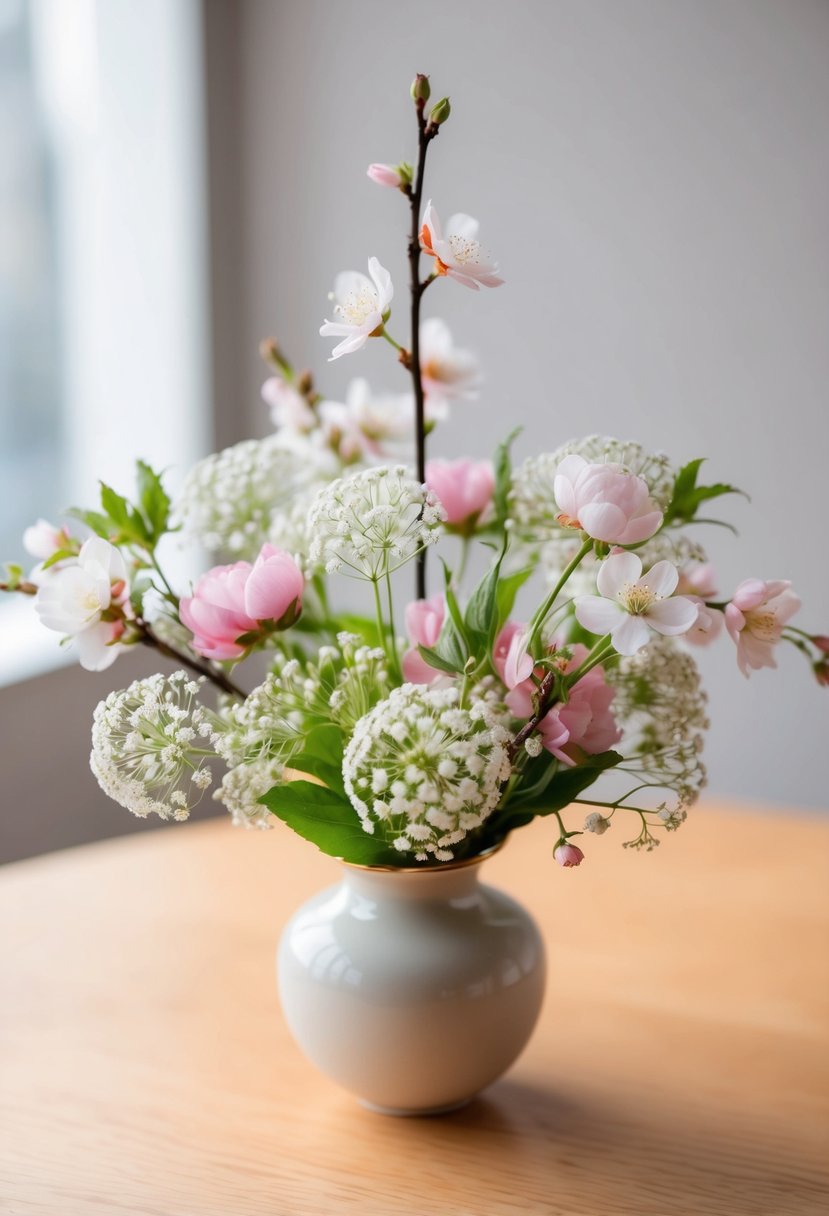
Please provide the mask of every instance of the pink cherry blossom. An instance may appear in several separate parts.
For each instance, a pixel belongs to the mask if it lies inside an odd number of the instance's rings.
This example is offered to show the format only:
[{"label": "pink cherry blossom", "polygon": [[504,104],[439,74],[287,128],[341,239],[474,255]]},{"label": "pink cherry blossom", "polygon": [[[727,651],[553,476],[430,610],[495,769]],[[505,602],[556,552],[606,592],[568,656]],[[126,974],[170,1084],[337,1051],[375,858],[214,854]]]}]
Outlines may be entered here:
[{"label": "pink cherry blossom", "polygon": [[[611,709],[616,692],[606,681],[603,669],[599,665],[586,673],[569,689],[567,702],[554,707],[539,724],[539,733],[543,746],[565,764],[572,765],[578,760],[577,749],[592,755],[607,751],[623,737]],[[531,680],[526,680],[508,693],[506,703],[517,718],[529,718],[533,709],[533,693],[536,687]],[[585,646],[578,644],[569,647],[557,664],[564,674],[571,674],[579,668],[589,653]]]},{"label": "pink cherry blossom", "polygon": [[584,628],[598,635],[610,634],[613,646],[620,655],[634,655],[648,642],[651,631],[670,636],[686,633],[696,621],[699,607],[688,598],[674,595],[678,580],[677,568],[668,561],[659,561],[643,576],[641,559],[634,553],[623,552],[611,555],[602,562],[597,577],[598,596],[580,596],[575,599],[575,616]]},{"label": "pink cherry blossom", "polygon": [[799,610],[801,602],[787,580],[765,581],[752,577],[740,583],[725,610],[725,620],[728,631],[737,647],[737,660],[740,671],[748,678],[752,669],[777,666],[774,649],[788,620]]},{"label": "pink cherry blossom", "polygon": [[405,610],[405,623],[408,636],[413,645],[403,656],[402,667],[404,678],[408,683],[429,684],[440,676],[440,672],[428,664],[417,649],[418,644],[432,649],[436,644],[440,635],[446,612],[445,600],[441,594],[430,599],[419,600],[409,603]]},{"label": "pink cherry blossom", "polygon": [[479,362],[472,352],[455,347],[449,327],[440,318],[429,318],[420,326],[420,355],[421,371],[426,401],[426,417],[432,421],[440,421],[448,417],[449,402],[477,399],[481,381]]},{"label": "pink cherry blossom", "polygon": [[501,678],[508,689],[513,689],[529,679],[532,674],[534,665],[532,657],[527,650],[527,644],[528,640],[525,627],[518,627],[510,637],[507,650],[504,657]]},{"label": "pink cherry blossom", "polygon": [[206,657],[221,660],[238,659],[249,650],[250,643],[239,643],[238,638],[251,633],[263,634],[276,626],[281,628],[293,623],[299,614],[304,584],[302,574],[291,555],[266,543],[253,565],[243,562],[213,568],[199,579],[192,596],[181,599],[180,614],[182,622],[194,634],[193,649]]},{"label": "pink cherry blossom", "polygon": [[320,330],[321,336],[335,336],[344,339],[333,349],[329,362],[359,350],[376,331],[381,331],[393,297],[393,288],[389,272],[383,268],[376,257],[370,257],[368,261],[369,278],[359,272],[353,271],[342,272],[336,278],[334,290],[331,297],[335,302],[334,313],[338,320],[324,322]]},{"label": "pink cherry blossom", "polygon": [[594,539],[615,545],[630,545],[639,543],[653,536],[662,524],[663,513],[651,498],[644,478],[626,472],[619,464],[592,464],[576,453],[565,457],[558,466],[554,482],[554,496],[561,513],[557,520],[562,526],[581,530]]},{"label": "pink cherry blossom", "polygon": [[35,524],[25,529],[23,536],[23,545],[29,554],[42,560],[46,560],[59,550],[65,548],[69,543],[70,539],[65,529],[57,527],[41,517]]},{"label": "pink cherry blossom", "polygon": [[495,479],[492,464],[488,461],[474,461],[467,459],[449,461],[436,459],[429,462],[426,467],[426,485],[440,500],[445,512],[445,523],[467,535],[473,532],[480,517],[491,503],[495,486]]},{"label": "pink cherry blossom", "polygon": [[399,170],[394,166],[382,163],[373,163],[368,166],[367,175],[374,183],[386,187],[400,189],[404,182]]},{"label": "pink cherry blossom", "polygon": [[266,380],[261,389],[262,398],[269,407],[274,425],[278,428],[304,433],[311,431],[316,425],[316,415],[307,400],[294,385],[279,376],[275,375]]},{"label": "pink cherry blossom", "polygon": [[402,445],[410,443],[414,421],[414,398],[410,393],[374,395],[367,380],[360,378],[350,381],[344,403],[326,400],[318,405],[320,422],[327,441],[337,450],[344,461],[349,462],[359,459],[382,459],[399,453]]},{"label": "pink cherry blossom", "polygon": [[577,846],[569,842],[558,845],[554,852],[554,859],[560,866],[568,868],[580,865],[584,859],[584,855],[581,849]]},{"label": "pink cherry blossom", "polygon": [[427,254],[435,258],[435,274],[450,276],[471,289],[478,290],[481,285],[495,287],[504,282],[497,275],[498,267],[482,249],[477,237],[479,228],[478,221],[463,213],[453,214],[447,223],[445,235],[438,215],[430,200],[426,206],[420,231],[421,247]]},{"label": "pink cherry blossom", "polygon": [[707,646],[719,636],[725,623],[722,612],[707,605],[706,601],[714,599],[717,594],[717,582],[714,566],[710,563],[689,561],[680,569],[676,594],[685,596],[698,606],[697,620],[685,635],[685,641],[696,646]]}]

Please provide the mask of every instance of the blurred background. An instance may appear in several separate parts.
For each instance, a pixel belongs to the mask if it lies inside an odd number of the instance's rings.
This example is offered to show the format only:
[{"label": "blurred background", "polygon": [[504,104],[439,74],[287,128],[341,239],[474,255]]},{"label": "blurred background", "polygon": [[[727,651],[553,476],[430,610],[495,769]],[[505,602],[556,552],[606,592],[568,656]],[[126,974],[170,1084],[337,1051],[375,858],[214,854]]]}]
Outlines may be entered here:
[{"label": "blurred background", "polygon": [[[452,117],[431,149],[428,188],[442,214],[471,211],[501,266],[507,285],[476,297],[447,281],[425,299],[425,313],[446,317],[459,344],[481,352],[487,383],[479,403],[458,406],[431,446],[434,454],[486,456],[513,426],[523,423],[518,458],[593,431],[639,440],[679,462],[708,454],[708,479],[735,482],[752,497],[722,501],[741,538],[710,528],[703,538],[726,594],[745,576],[789,577],[804,600],[803,625],[829,632],[826,471],[829,442],[829,141],[829,6],[822,0],[520,0],[421,0],[416,7],[362,0],[0,0],[0,558],[23,562],[22,529],[70,504],[94,505],[98,477],[129,493],[136,456],[168,469],[173,487],[199,455],[269,429],[257,343],[273,334],[296,364],[313,368],[323,393],[337,399],[351,376],[365,374],[379,389],[404,390],[403,373],[383,343],[329,367],[329,344],[317,336],[335,273],[377,255],[398,284],[398,331],[403,332],[407,207],[404,198],[369,183],[366,165],[413,158],[414,121],[407,88],[416,70],[431,74],[434,96],[451,95]],[[147,826],[103,797],[87,767],[93,705],[111,689],[159,666],[152,654],[130,654],[101,676],[83,672],[36,621],[28,600],[0,599],[1,858],[6,860]],[[698,656],[710,691],[709,798],[825,810],[828,701],[795,651],[781,653],[780,672],[740,677],[728,638]]]}]

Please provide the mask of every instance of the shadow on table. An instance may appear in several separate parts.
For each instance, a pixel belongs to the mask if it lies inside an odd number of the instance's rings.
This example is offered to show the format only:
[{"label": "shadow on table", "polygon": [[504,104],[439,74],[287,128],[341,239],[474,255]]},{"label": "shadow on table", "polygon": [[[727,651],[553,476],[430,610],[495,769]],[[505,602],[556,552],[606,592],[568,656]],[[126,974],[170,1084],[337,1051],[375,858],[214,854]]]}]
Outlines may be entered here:
[{"label": "shadow on table", "polygon": [[[409,1162],[464,1161],[463,1145],[469,1145],[470,1172],[456,1168],[439,1186],[488,1197],[487,1212],[536,1213],[540,1216],[581,1212],[605,1216],[627,1213],[633,1216],[737,1216],[817,1216],[828,1211],[829,1177],[819,1166],[820,1156],[793,1139],[787,1144],[759,1119],[715,1110],[683,1116],[681,1110],[661,1111],[652,1095],[640,1106],[634,1093],[627,1107],[603,1095],[558,1093],[507,1079],[460,1111],[436,1118],[385,1120],[381,1136],[389,1151],[403,1153]],[[426,1173],[419,1198],[426,1204],[430,1197]],[[447,1211],[466,1210],[450,1205],[449,1193],[441,1188]],[[489,1162],[489,1177],[481,1177],[481,1161]]]}]

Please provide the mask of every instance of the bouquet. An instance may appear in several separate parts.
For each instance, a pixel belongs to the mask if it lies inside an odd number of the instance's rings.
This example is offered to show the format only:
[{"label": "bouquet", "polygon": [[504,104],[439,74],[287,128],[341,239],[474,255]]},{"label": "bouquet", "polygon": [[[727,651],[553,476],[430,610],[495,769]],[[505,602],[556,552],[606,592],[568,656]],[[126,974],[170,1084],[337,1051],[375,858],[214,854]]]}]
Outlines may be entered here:
[{"label": "bouquet", "polygon": [[[140,460],[131,499],[102,482],[98,510],[70,509],[59,527],[41,520],[25,532],[24,546],[39,562],[31,572],[10,564],[2,590],[31,596],[41,622],[73,645],[85,669],[107,669],[129,646],[147,645],[178,666],[109,694],[93,715],[91,768],[105,792],[135,815],[184,820],[211,784],[237,824],[267,828],[277,818],[330,855],[365,866],[438,866],[483,854],[539,815],[550,819],[552,854],[561,867],[581,864],[584,840],[616,828],[626,848],[650,850],[683,823],[706,778],[701,759],[707,707],[692,649],[726,639],[744,676],[776,664],[777,647],[787,641],[805,655],[819,683],[829,684],[829,639],[791,624],[800,603],[788,580],[750,577],[724,597],[703,551],[686,530],[735,487],[702,482],[700,458],[678,467],[636,443],[596,436],[565,442],[513,466],[510,435],[491,461],[426,459],[427,441],[453,408],[466,408],[482,388],[478,363],[437,316],[422,317],[422,305],[446,291],[497,289],[503,282],[471,216],[458,212],[444,223],[424,187],[428,148],[451,117],[448,98],[431,105],[429,78],[418,74],[412,85],[418,151],[412,163],[372,164],[367,176],[408,203],[409,322],[405,334],[392,322],[393,276],[373,255],[366,270],[338,274],[321,336],[335,339],[331,360],[356,355],[371,340],[389,344],[401,383],[394,393],[376,394],[363,379],[353,381],[342,403],[325,397],[309,372],[297,373],[274,340],[261,347],[271,372],[261,391],[275,421],[273,434],[237,444],[196,464],[173,502],[159,473]],[[172,532],[216,562],[188,589],[177,589],[164,569],[158,546]],[[362,585],[364,612],[347,611],[342,603],[343,577]]]}]

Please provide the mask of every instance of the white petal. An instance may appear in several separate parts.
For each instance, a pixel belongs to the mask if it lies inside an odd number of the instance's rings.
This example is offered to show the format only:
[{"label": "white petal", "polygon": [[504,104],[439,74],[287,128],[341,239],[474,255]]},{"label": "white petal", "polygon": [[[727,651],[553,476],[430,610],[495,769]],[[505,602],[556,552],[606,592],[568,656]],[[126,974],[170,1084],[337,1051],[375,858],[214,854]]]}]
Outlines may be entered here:
[{"label": "white petal", "polygon": [[341,304],[351,295],[359,296],[366,291],[375,294],[374,284],[366,275],[356,271],[346,271],[338,274],[335,280],[334,291],[335,300]]},{"label": "white petal", "polygon": [[578,621],[585,629],[598,635],[604,635],[612,632],[619,625],[621,616],[626,618],[627,614],[615,599],[602,598],[598,596],[586,596],[575,599],[575,614]]},{"label": "white petal", "polygon": [[447,237],[451,235],[456,235],[466,240],[477,240],[480,225],[476,219],[465,213],[456,213],[449,217],[446,228]]},{"label": "white petal", "polygon": [[678,570],[670,561],[662,560],[655,563],[641,578],[641,583],[645,584],[653,593],[661,598],[666,598],[672,595],[678,583]]},{"label": "white petal", "polygon": [[688,598],[679,596],[659,601],[651,606],[647,613],[647,619],[652,628],[663,635],[672,636],[684,633],[693,626],[697,619],[699,611],[698,605]]},{"label": "white petal", "polygon": [[650,634],[646,624],[642,617],[624,614],[625,618],[612,633],[612,644],[619,654],[627,656],[635,654],[648,642]]},{"label": "white petal", "polygon": [[597,587],[601,595],[614,600],[626,584],[634,584],[639,578],[642,571],[642,563],[638,556],[633,553],[626,552],[617,554],[612,554],[605,559],[600,566],[597,578]]},{"label": "white petal", "polygon": [[378,298],[378,310],[381,314],[385,312],[393,298],[393,287],[390,274],[379,262],[377,258],[372,256],[367,263],[371,277],[374,282]]}]

